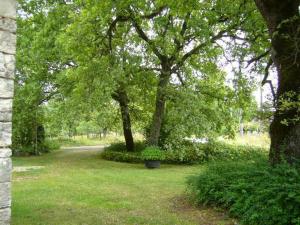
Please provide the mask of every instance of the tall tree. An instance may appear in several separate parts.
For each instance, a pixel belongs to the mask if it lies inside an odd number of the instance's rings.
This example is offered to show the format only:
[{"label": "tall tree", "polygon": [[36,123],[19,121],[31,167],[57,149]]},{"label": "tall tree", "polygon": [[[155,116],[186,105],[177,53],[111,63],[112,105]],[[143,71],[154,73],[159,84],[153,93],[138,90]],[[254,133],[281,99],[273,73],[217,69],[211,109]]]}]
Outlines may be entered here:
[{"label": "tall tree", "polygon": [[[278,73],[278,90],[276,96],[276,111],[270,127],[271,144],[270,155],[270,160],[272,164],[278,163],[283,159],[292,162],[300,159],[300,124],[299,113],[300,79],[300,21],[299,10],[300,0],[288,0],[284,1],[272,0],[254,0],[267,25],[271,40],[272,52],[272,60],[274,63]],[[291,107],[284,107],[287,101],[294,105]]]},{"label": "tall tree", "polygon": [[125,141],[127,151],[133,151],[134,149],[134,141],[132,131],[131,121],[129,109],[129,100],[128,95],[125,88],[120,85],[117,89],[112,95],[113,99],[119,103],[121,114],[123,129],[123,130]]},{"label": "tall tree", "polygon": [[[114,32],[108,27],[112,17],[112,12],[111,2],[100,2],[96,4],[94,1],[88,1],[84,4],[77,3],[80,10],[72,15],[73,22],[68,28],[60,37],[60,43],[65,51],[65,55],[73,60],[78,68],[72,68],[67,71],[71,79],[75,80],[74,86],[77,90],[80,86],[83,94],[88,100],[93,105],[111,101],[111,98],[117,102],[120,108],[120,117],[122,121],[124,137],[126,145],[128,151],[134,151],[134,144],[132,128],[132,121],[130,113],[131,109],[131,97],[139,92],[148,92],[141,88],[145,85],[141,83],[139,87],[135,87],[135,94],[132,90],[131,84],[133,80],[138,81],[134,77],[138,77],[141,72],[136,69],[140,59],[132,54],[132,50],[133,46],[127,45],[129,31],[130,27],[126,26],[119,27],[118,32]],[[97,101],[91,101],[91,98],[95,99],[98,95]]]},{"label": "tall tree", "polygon": [[29,149],[34,147],[34,153],[38,153],[39,151],[43,151],[43,140],[44,136],[38,133],[44,133],[43,122],[43,115],[42,105],[54,96],[57,92],[57,85],[55,81],[56,76],[65,65],[60,60],[60,51],[56,48],[55,43],[56,36],[60,29],[68,23],[67,15],[69,10],[69,5],[60,0],[50,2],[46,2],[41,0],[35,1],[20,0],[18,5],[19,17],[17,18],[18,28],[17,36],[18,40],[17,62],[16,66],[15,97],[13,111],[13,146],[18,150],[24,147]]},{"label": "tall tree", "polygon": [[144,1],[134,3],[130,1],[120,4],[115,4],[115,20],[111,23],[110,30],[113,30],[117,23],[129,23],[132,27],[136,34],[135,41],[139,43],[143,48],[147,50],[147,54],[151,56],[150,65],[154,65],[158,72],[158,76],[155,107],[148,141],[148,145],[157,145],[159,138],[168,98],[168,88],[175,78],[179,82],[183,84],[187,78],[182,73],[185,65],[189,64],[191,60],[200,60],[208,55],[213,58],[217,53],[215,44],[217,40],[236,32],[241,23],[233,18],[241,17],[243,21],[247,19],[247,13],[238,9],[243,6],[243,1],[232,4],[228,2],[229,7],[224,7],[224,1],[217,1],[213,3],[194,1]]}]

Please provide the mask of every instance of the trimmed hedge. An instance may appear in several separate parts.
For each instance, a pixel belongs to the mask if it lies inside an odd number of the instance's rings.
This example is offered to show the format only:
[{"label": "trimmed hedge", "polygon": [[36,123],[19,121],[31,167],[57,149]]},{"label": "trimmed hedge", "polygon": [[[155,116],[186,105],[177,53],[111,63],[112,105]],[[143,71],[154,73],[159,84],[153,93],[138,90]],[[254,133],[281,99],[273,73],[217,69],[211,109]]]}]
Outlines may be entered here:
[{"label": "trimmed hedge", "polygon": [[[212,142],[204,144],[197,143],[193,143],[185,141],[179,146],[169,149],[165,150],[165,160],[163,160],[164,163],[177,164],[194,164],[217,160],[239,160],[244,159],[251,160],[263,158],[267,158],[267,150],[260,148],[248,146],[239,146],[231,145],[219,142]],[[142,142],[138,142],[134,152],[127,152],[126,148],[124,143],[119,143],[113,144],[105,149],[102,155],[104,159],[121,162],[130,162],[135,163],[144,162],[141,158],[141,151],[147,146]]]},{"label": "trimmed hedge", "polygon": [[239,218],[242,224],[253,225],[300,225],[300,169],[287,165],[280,165],[274,168],[268,165],[267,161],[256,162],[246,161],[237,162],[228,162],[216,163],[209,165],[197,176],[191,177],[188,182],[188,191],[192,200],[197,204],[212,205],[222,207],[229,210],[230,214],[234,217]]},{"label": "trimmed hedge", "polygon": [[125,143],[121,142],[120,143],[116,143],[112,144],[104,149],[104,152],[101,154],[102,158],[107,160],[121,162],[136,163],[140,163],[144,161],[141,158],[141,152],[146,146],[144,142],[139,142],[135,143],[135,147],[134,152],[127,152]]},{"label": "trimmed hedge", "polygon": [[101,154],[102,158],[107,160],[119,162],[137,163],[140,163],[144,161],[141,158],[140,153],[134,153],[120,152],[116,151],[104,150],[105,151]]},{"label": "trimmed hedge", "polygon": [[256,147],[241,145],[234,145],[228,144],[221,142],[216,142],[212,141],[204,144],[200,143],[195,143],[185,140],[180,142],[180,144],[171,146],[167,146],[167,157],[170,161],[178,163],[201,163],[209,161],[220,160],[231,160],[250,159],[254,159],[258,158],[267,157],[268,152],[267,149]]}]

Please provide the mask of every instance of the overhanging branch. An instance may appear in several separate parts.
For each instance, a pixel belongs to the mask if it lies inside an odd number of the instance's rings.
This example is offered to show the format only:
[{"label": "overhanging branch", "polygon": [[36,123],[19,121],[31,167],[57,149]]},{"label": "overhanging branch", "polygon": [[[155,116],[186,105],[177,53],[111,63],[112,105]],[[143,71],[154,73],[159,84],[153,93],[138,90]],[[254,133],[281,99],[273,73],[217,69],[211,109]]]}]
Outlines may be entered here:
[{"label": "overhanging branch", "polygon": [[143,30],[134,17],[131,17],[131,22],[140,38],[142,38],[149,46],[153,52],[160,60],[160,61],[164,61],[166,57],[162,55],[158,49],[153,42],[147,35]]},{"label": "overhanging branch", "polygon": [[263,58],[269,55],[271,50],[269,48],[267,51],[253,58],[248,61],[247,66],[248,67],[253,63],[259,61]]},{"label": "overhanging branch", "polygon": [[191,50],[182,56],[181,60],[179,60],[179,61],[176,65],[172,70],[172,72],[176,72],[184,63],[184,62],[192,56],[199,53],[199,51],[203,48],[207,46],[208,42],[212,43],[221,38],[223,34],[227,32],[227,30],[222,30],[224,31],[220,31],[217,35],[214,36],[207,42],[202,43],[196,46]]}]

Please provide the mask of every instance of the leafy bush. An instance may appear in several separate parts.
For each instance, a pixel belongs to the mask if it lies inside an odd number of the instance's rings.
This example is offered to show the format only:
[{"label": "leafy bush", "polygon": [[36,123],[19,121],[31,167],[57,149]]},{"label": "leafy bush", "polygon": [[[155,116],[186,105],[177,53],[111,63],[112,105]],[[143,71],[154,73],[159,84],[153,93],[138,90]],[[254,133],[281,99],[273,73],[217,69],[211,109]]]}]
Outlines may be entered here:
[{"label": "leafy bush", "polygon": [[231,215],[240,219],[242,224],[255,225],[283,225],[300,224],[300,169],[287,165],[280,165],[274,168],[270,167],[265,161],[261,162],[242,161],[238,163],[230,162],[226,162],[215,164],[209,166],[197,176],[190,178],[188,182],[188,191],[191,197],[196,203],[201,204],[216,205],[228,209]]},{"label": "leafy bush", "polygon": [[47,152],[60,149],[61,146],[59,142],[55,140],[51,139],[46,139],[44,143],[43,143],[45,148],[49,151]]},{"label": "leafy bush", "polygon": [[[122,152],[127,152],[126,146],[124,142],[117,142],[119,143],[114,143],[105,148],[105,151]],[[134,152],[140,152],[146,148],[146,146],[145,142],[136,142],[134,146]]]},{"label": "leafy bush", "polygon": [[[192,164],[201,163],[209,161],[222,160],[234,160],[247,159],[252,160],[259,159],[267,157],[267,150],[262,148],[247,146],[241,146],[231,145],[219,142],[211,142],[203,144],[199,143],[193,143],[184,139],[178,146],[168,145],[164,151],[164,163],[181,164]],[[144,142],[139,142],[135,144],[135,152],[127,152],[126,147],[124,143],[119,143],[113,144],[106,148],[105,149],[102,155],[103,158],[108,160],[126,162],[142,162],[143,160],[141,157],[141,152],[146,146]]]},{"label": "leafy bush", "polygon": [[101,155],[103,159],[110,160],[110,161],[123,162],[134,163],[138,163],[142,162],[142,161],[141,157],[139,153],[129,153],[125,152],[111,151],[105,150]]},{"label": "leafy bush", "polygon": [[184,140],[177,143],[177,145],[171,144],[165,146],[166,152],[166,157],[169,161],[179,163],[200,163],[208,161],[221,160],[253,159],[260,158],[265,158],[267,155],[267,150],[262,148],[249,146],[244,146],[232,145],[220,142],[215,142],[211,141],[208,143],[194,143],[188,140]]},{"label": "leafy bush", "polygon": [[165,157],[164,152],[163,152],[158,148],[154,146],[150,146],[146,148],[144,148],[146,149],[142,151],[141,155],[141,159],[146,160],[156,160],[160,161],[165,159]]},{"label": "leafy bush", "polygon": [[40,155],[44,153],[48,153],[53,150],[56,150],[60,148],[60,144],[56,141],[47,139],[40,143],[37,143],[37,146],[34,144],[22,146],[12,146],[13,154],[15,156],[25,156],[36,155]]},{"label": "leafy bush", "polygon": [[101,154],[102,158],[107,160],[120,162],[124,162],[139,163],[143,161],[141,158],[141,151],[146,148],[144,147],[146,146],[144,142],[136,142],[134,152],[127,152],[125,143],[121,142],[120,143],[116,143],[112,144],[104,149],[104,152]]}]

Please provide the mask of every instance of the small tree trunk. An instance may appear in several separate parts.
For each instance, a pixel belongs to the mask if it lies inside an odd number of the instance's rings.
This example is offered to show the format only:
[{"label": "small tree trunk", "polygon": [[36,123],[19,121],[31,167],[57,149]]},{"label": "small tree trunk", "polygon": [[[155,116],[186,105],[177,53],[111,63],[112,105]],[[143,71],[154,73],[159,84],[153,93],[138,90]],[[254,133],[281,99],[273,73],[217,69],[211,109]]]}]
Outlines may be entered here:
[{"label": "small tree trunk", "polygon": [[[256,4],[265,20],[269,30],[270,36],[272,39],[272,46],[273,50],[272,57],[278,72],[278,85],[276,111],[270,129],[271,144],[270,153],[270,163],[275,164],[280,163],[284,159],[291,163],[296,160],[300,160],[300,124],[297,106],[286,110],[281,110],[282,105],[280,99],[285,97],[289,93],[294,95],[290,98],[290,101],[298,101],[298,97],[300,93],[300,50],[298,46],[300,46],[300,29],[299,8],[300,0],[279,1],[277,0],[255,0]],[[282,121],[287,121],[287,124],[283,124]]]},{"label": "small tree trunk", "polygon": [[155,109],[149,135],[147,141],[148,145],[158,146],[161,128],[165,110],[166,98],[166,89],[168,85],[170,79],[171,73],[167,72],[162,72],[164,73],[161,73],[158,85],[156,97]]},{"label": "small tree trunk", "polygon": [[103,137],[106,138],[108,130],[108,128],[104,128],[103,131]]},{"label": "small tree trunk", "polygon": [[113,95],[114,100],[118,101],[118,102],[120,106],[122,120],[123,126],[123,130],[126,146],[127,151],[134,151],[134,142],[131,127],[131,122],[129,110],[129,105],[128,107],[129,100],[126,91],[120,87]]}]

